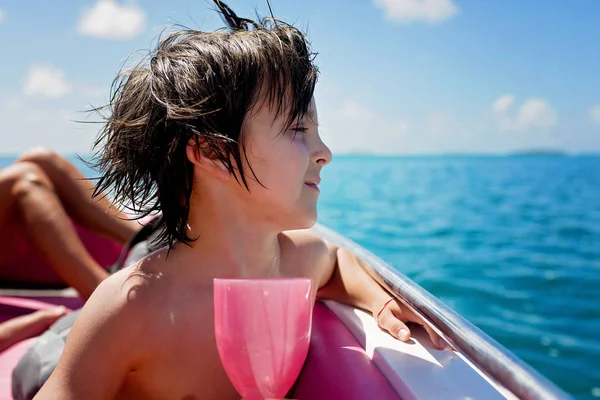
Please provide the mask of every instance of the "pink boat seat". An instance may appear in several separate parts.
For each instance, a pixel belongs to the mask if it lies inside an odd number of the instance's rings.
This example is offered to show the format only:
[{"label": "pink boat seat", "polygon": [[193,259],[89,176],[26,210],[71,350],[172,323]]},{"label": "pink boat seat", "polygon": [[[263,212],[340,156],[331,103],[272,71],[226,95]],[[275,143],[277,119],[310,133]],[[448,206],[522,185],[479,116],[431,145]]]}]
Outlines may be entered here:
[{"label": "pink boat seat", "polygon": [[[58,286],[64,286],[64,282],[60,277],[43,259],[37,252],[32,249],[24,236],[16,238],[16,243],[14,249],[0,264],[0,275],[4,281],[51,285]],[[87,250],[90,254],[102,267],[107,268],[111,266],[119,257],[122,247],[121,245],[109,239],[93,234],[74,224],[75,229]]]},{"label": "pink boat seat", "polygon": [[[20,283],[55,286],[65,287],[64,280],[51,268],[39,254],[30,247],[25,236],[21,235],[20,237],[16,237],[13,250],[0,263],[0,275],[2,281],[13,283]],[[110,239],[89,232],[85,229],[74,223],[72,223],[86,249],[90,254],[103,268],[107,269],[115,263],[120,255],[123,248],[122,245]],[[156,217],[153,216],[147,216],[138,220],[141,227]],[[136,218],[131,213],[131,219]]]},{"label": "pink boat seat", "polygon": [[313,322],[309,352],[293,393],[293,398],[301,400],[330,400],[334,399],[355,400],[375,399],[380,400],[396,400],[401,399],[349,330],[326,305],[317,300],[313,313]]},{"label": "pink boat seat", "polygon": [[[351,333],[327,306],[317,300],[313,314],[313,324],[309,352],[304,366],[293,391],[293,398],[301,400],[330,400],[334,399],[357,400],[371,399],[386,400],[399,400],[399,396]],[[36,299],[0,296],[0,321],[24,314],[33,310],[49,308],[61,303],[74,310],[84,303],[78,298],[45,297]],[[11,378],[13,368],[33,343],[35,337],[18,343],[0,354],[0,400],[11,400]]]}]

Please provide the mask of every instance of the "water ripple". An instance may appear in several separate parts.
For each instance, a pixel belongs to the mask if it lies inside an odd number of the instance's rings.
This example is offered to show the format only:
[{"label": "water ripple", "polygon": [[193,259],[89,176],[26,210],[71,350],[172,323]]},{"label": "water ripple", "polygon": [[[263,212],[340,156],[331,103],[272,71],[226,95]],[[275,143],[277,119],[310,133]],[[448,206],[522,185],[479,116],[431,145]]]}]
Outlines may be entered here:
[{"label": "water ripple", "polygon": [[322,199],[319,208],[321,221],[365,246],[409,276],[577,398],[590,399],[596,391],[600,397],[600,374],[597,362],[600,353],[600,158],[504,157],[433,157],[411,158],[339,157],[323,172]]}]

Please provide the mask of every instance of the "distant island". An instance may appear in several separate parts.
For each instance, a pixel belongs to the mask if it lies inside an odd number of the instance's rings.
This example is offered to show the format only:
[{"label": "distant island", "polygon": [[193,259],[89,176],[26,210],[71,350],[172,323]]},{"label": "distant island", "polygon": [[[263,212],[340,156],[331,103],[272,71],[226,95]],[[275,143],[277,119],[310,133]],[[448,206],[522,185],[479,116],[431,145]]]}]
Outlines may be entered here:
[{"label": "distant island", "polygon": [[369,158],[374,157],[378,158],[415,157],[419,158],[424,157],[461,157],[519,157],[566,157],[578,154],[571,154],[566,151],[558,149],[523,149],[504,152],[492,152],[482,153],[472,152],[474,153],[464,152],[434,153],[372,153],[356,151],[352,152],[337,153],[336,156],[356,158]]},{"label": "distant island", "polygon": [[570,155],[566,151],[558,149],[527,149],[523,150],[514,151],[507,154],[510,156],[550,156],[554,157],[557,156],[561,157]]}]

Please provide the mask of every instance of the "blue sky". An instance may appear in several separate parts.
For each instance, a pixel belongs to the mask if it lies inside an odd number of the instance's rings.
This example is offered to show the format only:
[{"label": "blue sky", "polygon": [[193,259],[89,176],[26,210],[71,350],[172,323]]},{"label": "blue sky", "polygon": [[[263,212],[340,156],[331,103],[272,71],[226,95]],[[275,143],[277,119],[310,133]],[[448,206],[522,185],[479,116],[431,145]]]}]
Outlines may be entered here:
[{"label": "blue sky", "polygon": [[[307,29],[321,72],[316,95],[323,137],[335,153],[493,153],[532,148],[556,148],[574,152],[600,152],[600,23],[600,0],[467,0],[319,0],[271,0],[275,16]],[[34,145],[47,145],[63,153],[88,153],[99,125],[71,122],[87,118],[84,109],[105,103],[111,82],[128,54],[152,46],[159,32],[170,22],[210,31],[223,25],[208,0],[157,1],[52,1],[0,2],[0,121],[0,153],[19,153]],[[265,0],[228,0],[231,7],[243,17],[269,13]]]}]

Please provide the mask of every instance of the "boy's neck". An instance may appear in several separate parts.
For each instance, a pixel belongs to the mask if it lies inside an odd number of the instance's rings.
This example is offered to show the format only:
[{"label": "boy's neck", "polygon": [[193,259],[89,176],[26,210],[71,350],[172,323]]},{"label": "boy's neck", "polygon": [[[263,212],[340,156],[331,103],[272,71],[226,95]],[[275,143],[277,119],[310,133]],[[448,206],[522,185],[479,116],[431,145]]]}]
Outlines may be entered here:
[{"label": "boy's neck", "polygon": [[188,255],[202,265],[211,266],[203,270],[203,275],[208,278],[249,278],[274,277],[279,275],[280,255],[279,231],[276,226],[270,225],[265,221],[258,218],[253,218],[240,210],[231,209],[232,205],[222,202],[218,204],[204,204],[200,206],[196,205],[191,207],[188,220],[188,237],[197,239],[188,246],[177,244],[175,251],[184,255]]}]

